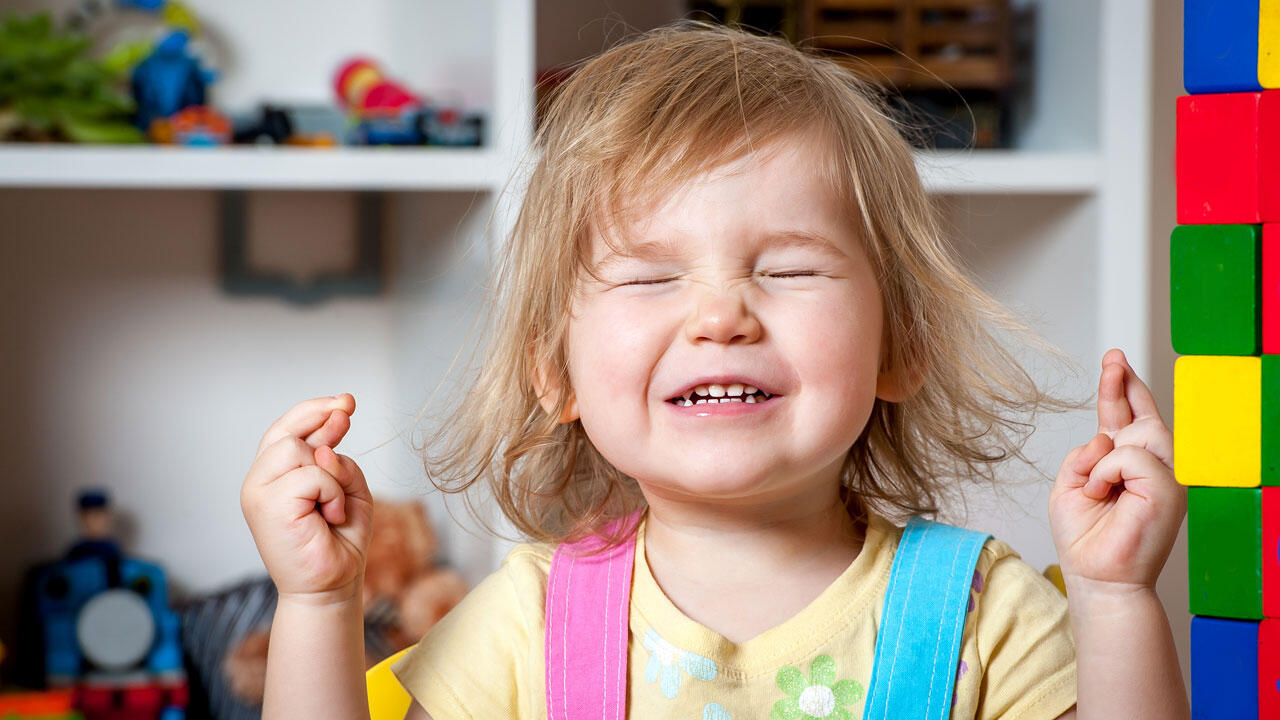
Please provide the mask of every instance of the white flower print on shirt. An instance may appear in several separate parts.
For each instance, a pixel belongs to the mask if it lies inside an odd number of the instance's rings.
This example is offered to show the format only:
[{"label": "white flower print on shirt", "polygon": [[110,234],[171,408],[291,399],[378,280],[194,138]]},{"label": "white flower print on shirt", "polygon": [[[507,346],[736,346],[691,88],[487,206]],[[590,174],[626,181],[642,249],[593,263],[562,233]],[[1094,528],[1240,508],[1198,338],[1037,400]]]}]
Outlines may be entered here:
[{"label": "white flower print on shirt", "polygon": [[713,661],[703,656],[676,647],[658,635],[652,627],[647,630],[642,645],[649,651],[650,655],[646,668],[645,677],[647,683],[659,681],[660,689],[664,697],[671,699],[675,698],[679,691],[682,683],[682,671],[699,680],[708,681],[714,679],[717,673],[717,666]]}]

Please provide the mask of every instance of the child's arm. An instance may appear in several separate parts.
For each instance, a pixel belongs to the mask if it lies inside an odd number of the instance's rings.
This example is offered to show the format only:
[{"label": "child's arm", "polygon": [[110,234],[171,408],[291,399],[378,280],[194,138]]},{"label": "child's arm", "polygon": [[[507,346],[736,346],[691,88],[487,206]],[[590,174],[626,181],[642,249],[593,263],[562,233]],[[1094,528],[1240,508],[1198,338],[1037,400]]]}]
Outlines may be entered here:
[{"label": "child's arm", "polygon": [[276,585],[279,597],[270,637],[263,714],[263,718],[368,718],[368,708],[364,677],[363,626],[361,598],[365,556],[371,531],[371,496],[361,470],[350,458],[336,454],[332,449],[348,431],[355,398],[346,394],[333,398],[319,398],[298,404],[267,429],[241,490],[242,509],[265,565]]},{"label": "child's arm", "polygon": [[1077,657],[1077,710],[1079,718],[1189,718],[1189,708],[1168,620],[1153,586],[1167,559],[1186,511],[1186,491],[1175,482],[1172,467],[1172,435],[1162,420],[1151,393],[1117,349],[1105,354],[1098,398],[1099,433],[1088,444],[1071,452],[1064,461],[1050,499],[1050,518],[1066,584]]},{"label": "child's arm", "polygon": [[368,702],[366,693],[361,590],[357,584],[351,597],[326,600],[280,597],[271,627],[262,717],[268,720],[272,718],[368,718]]}]

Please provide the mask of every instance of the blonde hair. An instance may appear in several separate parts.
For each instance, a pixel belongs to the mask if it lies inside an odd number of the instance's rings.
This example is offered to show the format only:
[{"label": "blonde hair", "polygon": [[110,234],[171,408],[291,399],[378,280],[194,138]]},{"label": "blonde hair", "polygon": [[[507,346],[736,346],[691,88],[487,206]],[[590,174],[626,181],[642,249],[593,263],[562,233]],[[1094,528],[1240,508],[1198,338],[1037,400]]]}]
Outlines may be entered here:
[{"label": "blonde hair", "polygon": [[919,381],[919,390],[898,404],[877,399],[869,422],[848,453],[842,474],[843,498],[859,512],[865,503],[888,515],[932,514],[956,479],[994,481],[997,464],[1018,457],[1031,428],[1028,413],[1073,406],[1045,395],[994,333],[1021,334],[1048,348],[961,271],[917,174],[909,146],[873,90],[831,60],[774,39],[717,26],[685,22],[644,33],[582,64],[553,95],[534,143],[536,158],[526,195],[496,272],[489,300],[489,335],[481,366],[456,409],[423,448],[427,475],[440,490],[459,493],[483,481],[512,525],[529,539],[556,542],[599,530],[608,521],[645,505],[637,486],[596,451],[579,422],[560,423],[569,393],[551,393],[555,408],[542,408],[535,379],[541,372],[546,387],[570,388],[564,348],[572,296],[590,258],[590,232],[618,221],[639,199],[630,196],[634,188],[646,188],[646,198],[657,197],[686,180],[783,137],[818,134],[831,150],[824,175],[857,222],[879,282],[885,309],[885,362]]}]

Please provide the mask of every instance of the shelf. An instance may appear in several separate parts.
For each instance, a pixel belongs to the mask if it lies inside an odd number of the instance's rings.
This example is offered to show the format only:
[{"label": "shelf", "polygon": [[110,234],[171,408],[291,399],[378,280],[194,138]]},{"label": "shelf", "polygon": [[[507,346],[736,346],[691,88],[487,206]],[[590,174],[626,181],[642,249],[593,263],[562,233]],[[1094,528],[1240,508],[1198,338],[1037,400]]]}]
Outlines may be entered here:
[{"label": "shelf", "polygon": [[487,190],[500,188],[510,167],[491,150],[482,148],[377,148],[181,147],[157,146],[86,146],[43,144],[0,144],[0,187],[48,187],[198,189],[301,189],[398,190]]},{"label": "shelf", "polygon": [[1101,159],[1097,153],[1066,153],[1002,150],[944,151],[917,151],[916,156],[917,164],[927,191],[938,194],[1003,194],[1058,195],[1091,194],[1099,189]]},{"label": "shelf", "polygon": [[[511,167],[491,150],[476,148],[292,148],[261,147],[199,148],[132,146],[21,145],[0,145],[0,187],[79,187],[201,189],[491,190],[502,186]],[[929,192],[949,194],[1088,194],[1098,189],[1099,161],[1097,154],[982,150],[978,151],[922,151],[915,156]]]}]

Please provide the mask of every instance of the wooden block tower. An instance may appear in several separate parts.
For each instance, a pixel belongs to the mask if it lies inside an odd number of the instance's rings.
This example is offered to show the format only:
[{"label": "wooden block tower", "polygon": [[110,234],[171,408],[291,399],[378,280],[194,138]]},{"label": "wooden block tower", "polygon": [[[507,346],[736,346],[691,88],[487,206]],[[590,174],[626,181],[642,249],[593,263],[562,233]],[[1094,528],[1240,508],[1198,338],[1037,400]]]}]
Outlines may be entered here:
[{"label": "wooden block tower", "polygon": [[1188,526],[1192,664],[1192,713],[1194,718],[1280,718],[1280,88],[1280,54],[1280,0],[1184,0],[1184,85],[1189,95],[1177,99],[1177,226],[1171,236],[1171,323],[1173,348],[1180,355],[1175,366],[1175,474],[1188,489]]}]

